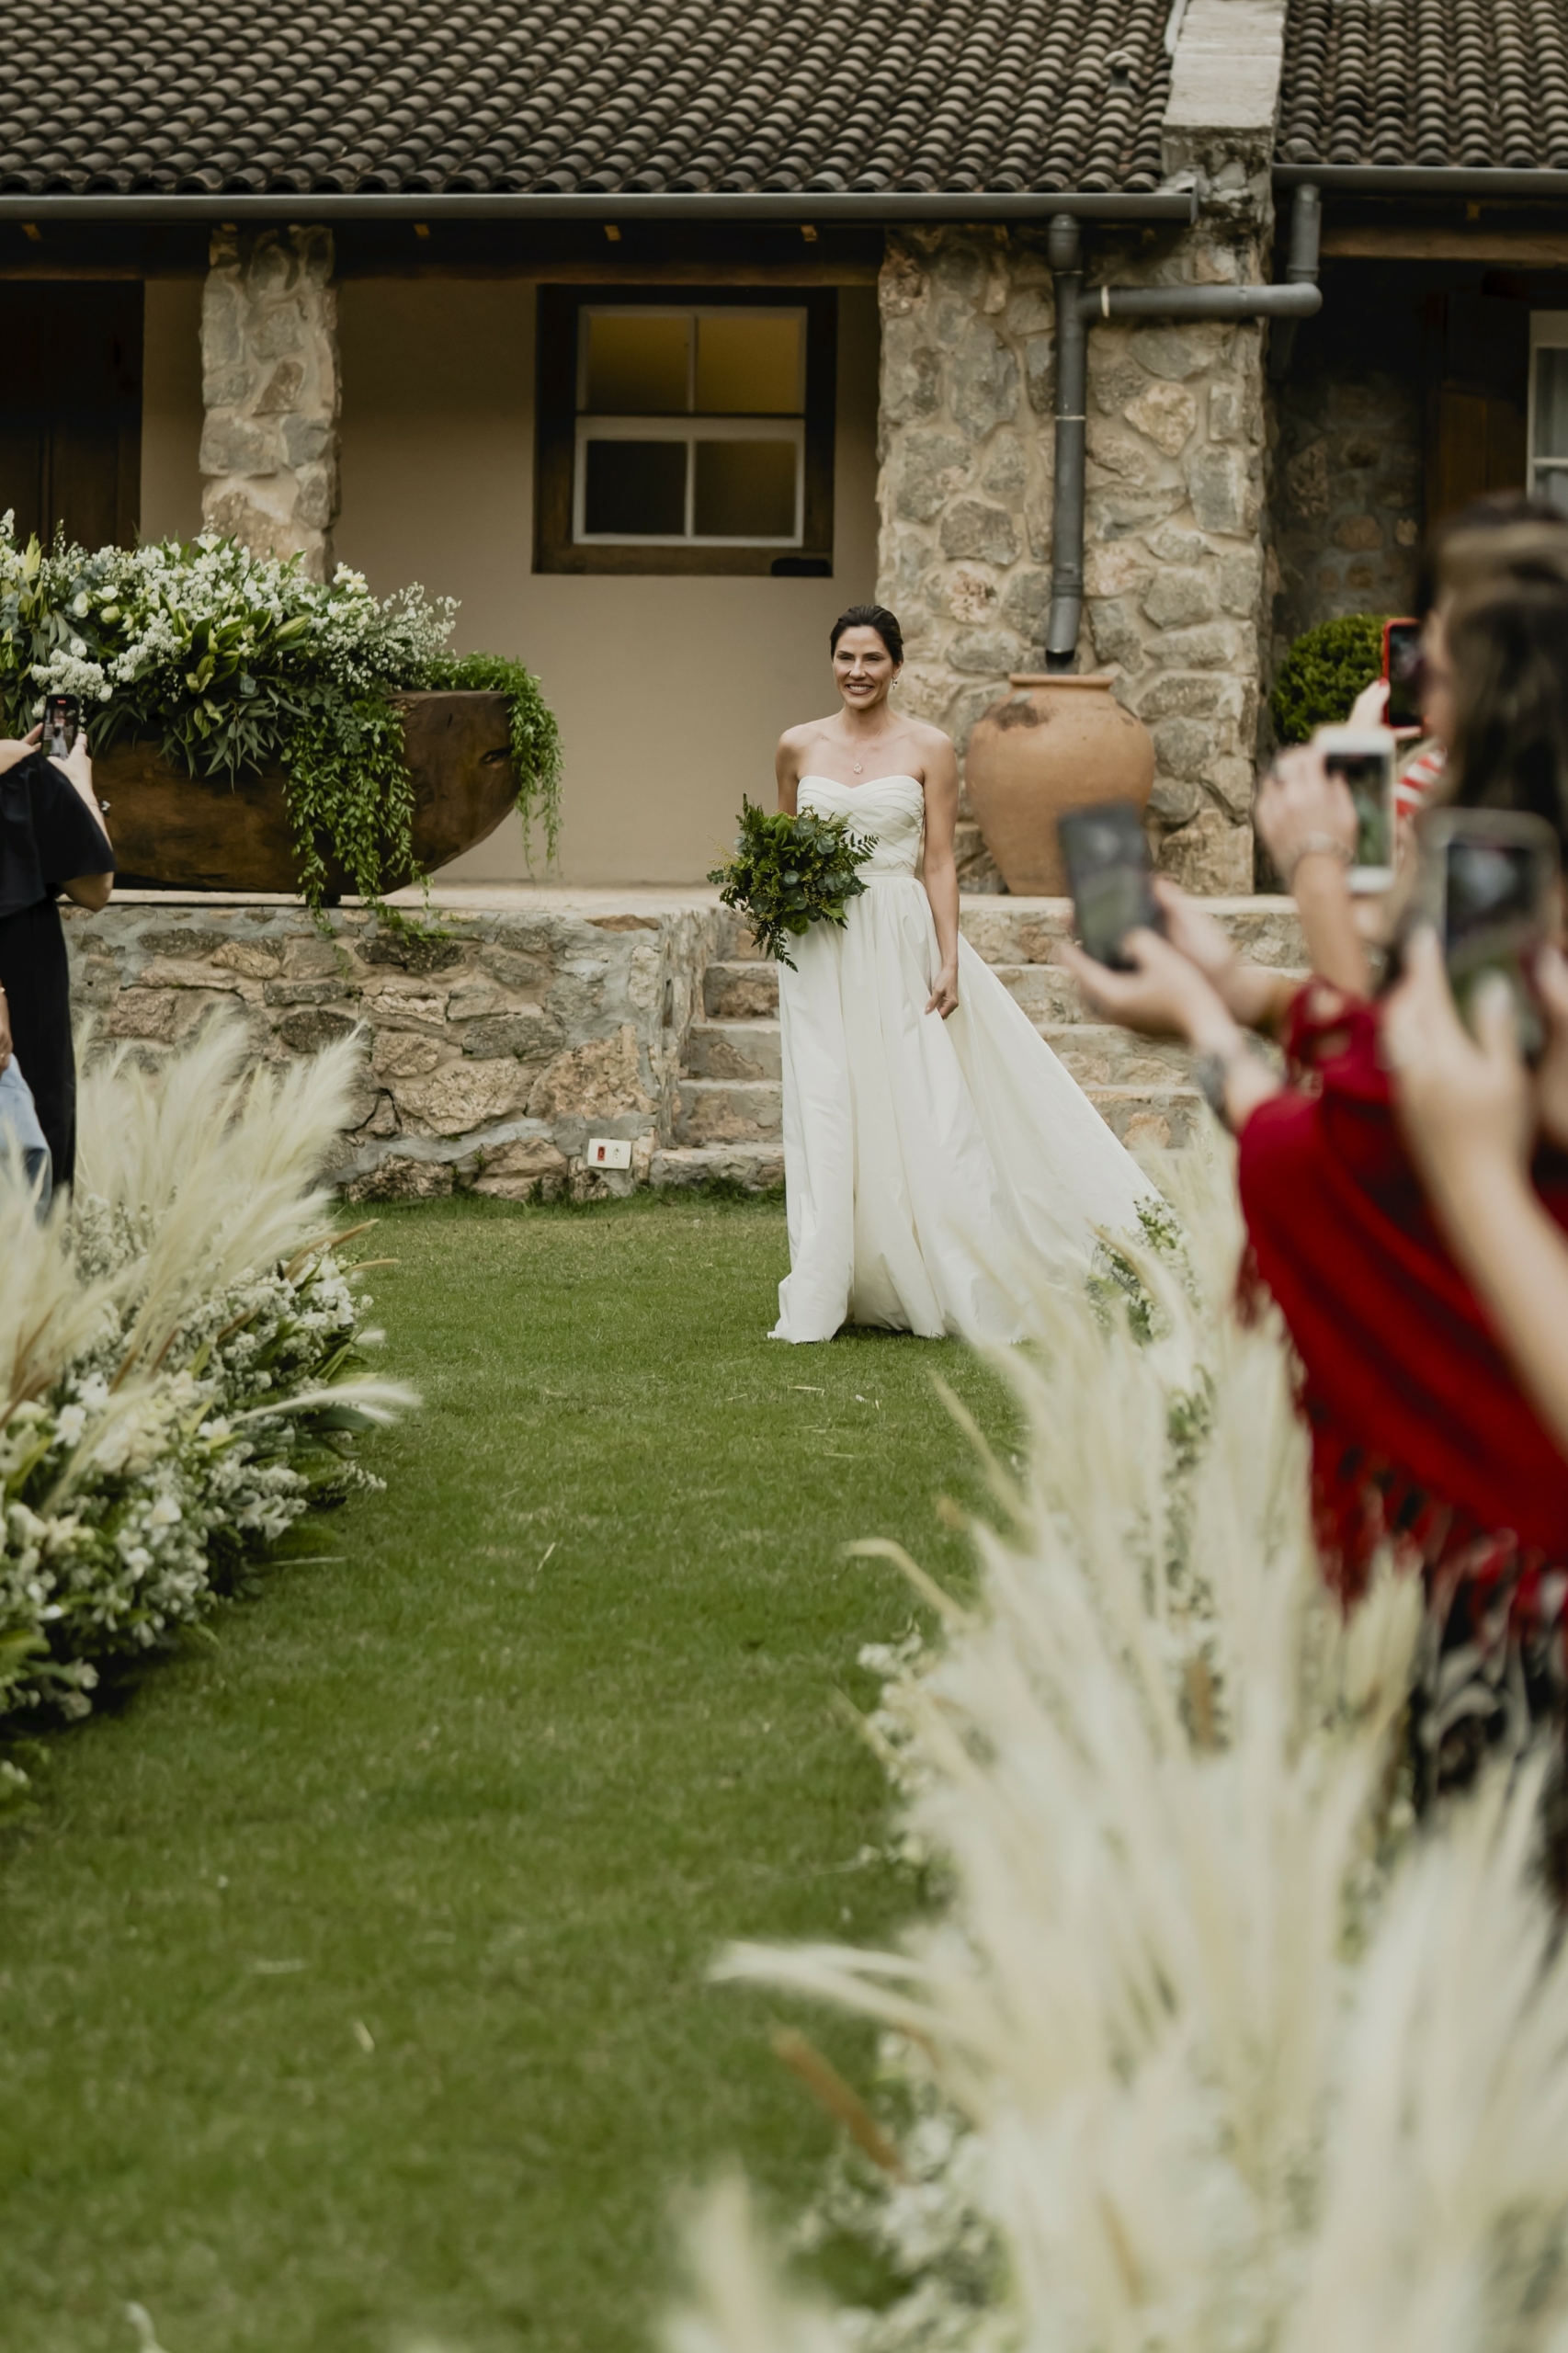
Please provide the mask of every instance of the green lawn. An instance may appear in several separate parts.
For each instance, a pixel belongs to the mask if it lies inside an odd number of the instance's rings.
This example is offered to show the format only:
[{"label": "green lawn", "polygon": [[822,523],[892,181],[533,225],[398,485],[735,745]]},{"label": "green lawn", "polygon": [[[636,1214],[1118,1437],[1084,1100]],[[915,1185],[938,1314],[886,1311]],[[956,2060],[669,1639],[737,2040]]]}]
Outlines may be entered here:
[{"label": "green lawn", "polygon": [[[896,1535],[940,1574],[962,1575],[962,1548],[932,1514],[937,1495],[978,1495],[966,1449],[931,1387],[938,1369],[993,1429],[1006,1412],[993,1373],[956,1346],[867,1336],[803,1350],[767,1342],[785,1239],[776,1206],[642,1199],[579,1212],[454,1202],[387,1212],[374,1243],[400,1259],[371,1278],[391,1370],[421,1388],[425,1409],[371,1451],[388,1488],[298,1532],[301,1556],[215,1620],[218,1641],[159,1665],[124,1705],[52,1740],[40,1813],[0,1848],[5,1893],[0,1983],[0,2341],[6,2353],[132,2353],[125,2301],[150,2307],[167,2353],[393,2353],[432,2336],[453,2353],[614,2353],[643,2346],[670,2276],[670,2196],[737,2153],[787,2212],[808,2198],[831,2133],[767,2046],[767,1998],[705,1983],[709,1957],[731,1935],[881,1937],[908,1911],[911,1891],[889,1867],[858,1860],[885,1823],[881,1774],[834,1710],[835,1690],[870,1697],[856,1650],[909,1622],[907,1593],[892,1570],[841,1557],[856,1535]],[[867,2042],[830,2021],[812,2029],[849,2074],[866,2077]]]}]

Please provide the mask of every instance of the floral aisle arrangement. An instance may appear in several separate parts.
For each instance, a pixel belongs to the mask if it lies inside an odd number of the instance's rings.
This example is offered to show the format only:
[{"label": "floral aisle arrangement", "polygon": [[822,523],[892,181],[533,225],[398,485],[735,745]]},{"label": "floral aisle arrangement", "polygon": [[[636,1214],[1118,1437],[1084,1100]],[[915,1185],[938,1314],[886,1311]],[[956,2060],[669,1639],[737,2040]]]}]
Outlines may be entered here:
[{"label": "floral aisle arrangement", "polygon": [[86,1070],[81,1086],[79,1167],[74,1199],[40,1221],[15,1163],[0,1170],[0,1713],[48,1703],[82,1714],[105,1662],[148,1654],[205,1614],[242,1571],[308,1509],[375,1482],[355,1459],[355,1438],[413,1401],[407,1392],[372,1376],[368,1360],[381,1336],[366,1324],[371,1302],[343,1253],[317,1174],[343,1118],[358,1048],[348,1040],[311,1061],[257,1067],[239,1022],[216,1022],[154,1076],[117,1054]]},{"label": "floral aisle arrangement", "polygon": [[[1419,1824],[1401,1791],[1402,1729],[1421,1626],[1419,1586],[1388,1573],[1347,1623],[1323,1590],[1307,1522],[1304,1447],[1278,1332],[1240,1328],[1225,1311],[1237,1237],[1216,1248],[1214,1211],[1187,1223],[1200,1277],[1190,1292],[1160,1252],[1128,1246],[1153,1313],[1143,1338],[1099,1299],[1040,1301],[1040,1351],[1010,1368],[1029,1438],[1021,1475],[995,1473],[1000,1526],[975,1531],[983,1580],[977,1607],[960,1608],[911,1571],[946,1621],[943,1645],[894,1677],[877,1727],[895,1760],[910,1835],[948,1872],[946,1913],[897,1950],[736,1949],[722,1969],[874,2018],[895,2041],[917,2115],[884,2194],[883,2247],[903,2262],[908,2293],[877,2314],[803,2304],[780,2280],[738,2184],[711,2200],[692,2240],[697,2297],[669,2328],[671,2353],[1494,2353],[1568,2343],[1568,1951],[1533,1864],[1544,1762],[1527,1758]],[[932,2113],[948,2120],[932,2165],[920,2145]]]},{"label": "floral aisle arrangement", "polygon": [[526,841],[541,828],[547,858],[554,858],[560,820],[561,750],[556,726],[536,680],[521,665],[485,654],[457,658],[446,650],[458,607],[414,586],[378,601],[362,575],[341,566],[327,585],[305,578],[299,561],[256,557],[232,540],[161,541],[138,548],[17,545],[9,514],[0,526],[0,722],[14,734],[32,725],[47,691],[80,696],[91,749],[97,753],[123,735],[156,735],[166,757],[198,777],[224,779],[275,761],[284,767],[304,894],[319,908],[327,875],[319,844],[325,838],[364,897],[417,877],[412,844],[413,797],[394,696],[398,689],[481,688],[506,695]]},{"label": "floral aisle arrangement", "polygon": [[763,954],[795,969],[787,942],[804,937],[812,922],[825,921],[844,929],[846,904],[867,889],[857,870],[871,857],[873,843],[854,835],[845,819],[766,811],[744,799],[740,831],[733,852],[706,878],[720,890],[722,904],[743,911]]}]

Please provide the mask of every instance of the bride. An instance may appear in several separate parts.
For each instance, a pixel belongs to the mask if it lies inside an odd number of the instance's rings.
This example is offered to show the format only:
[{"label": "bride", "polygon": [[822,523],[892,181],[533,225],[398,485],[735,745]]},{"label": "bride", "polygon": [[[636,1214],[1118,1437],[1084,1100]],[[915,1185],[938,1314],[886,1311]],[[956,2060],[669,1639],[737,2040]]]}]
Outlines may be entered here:
[{"label": "bride", "polygon": [[1028,1260],[1055,1275],[1086,1270],[1096,1228],[1130,1227],[1151,1187],[1001,983],[960,935],[953,837],[959,790],[954,746],[939,730],[894,713],[887,700],[903,661],[898,620],[880,606],[855,606],[835,622],[830,642],[841,710],[784,733],[776,757],[780,808],[848,817],[855,833],[875,841],[863,895],[848,903],[846,929],[814,923],[778,973],[790,1266],[772,1336],[801,1343],[830,1339],[846,1322],[992,1343],[1023,1336],[1010,1277]]}]

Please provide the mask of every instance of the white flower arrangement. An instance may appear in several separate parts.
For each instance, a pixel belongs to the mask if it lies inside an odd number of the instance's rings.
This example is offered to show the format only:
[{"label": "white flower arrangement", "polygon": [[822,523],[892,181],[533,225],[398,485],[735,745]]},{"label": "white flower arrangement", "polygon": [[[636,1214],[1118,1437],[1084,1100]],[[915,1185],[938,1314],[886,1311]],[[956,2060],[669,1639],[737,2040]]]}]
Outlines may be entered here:
[{"label": "white flower arrangement", "polygon": [[249,1071],[238,1025],[215,1022],[157,1078],[117,1054],[83,1074],[82,1163],[74,1201],[40,1221],[15,1165],[0,1173],[0,1709],[48,1704],[82,1714],[105,1662],[154,1648],[211,1608],[244,1563],[277,1542],[305,1510],[376,1482],[353,1458],[354,1433],[389,1419],[408,1393],[368,1376],[364,1358],[381,1337],[365,1323],[371,1302],[324,1222],[330,1201],[313,1180],[337,1127],[358,1047],[348,1040],[304,1067]]},{"label": "white flower arrangement", "polygon": [[393,694],[403,688],[474,687],[505,692],[509,700],[514,762],[525,816],[540,815],[552,853],[558,823],[562,755],[554,722],[531,675],[517,662],[447,651],[459,605],[413,585],[378,600],[362,574],[339,564],[330,583],[309,580],[296,558],[262,557],[213,534],[130,548],[17,544],[10,513],[0,518],[0,706],[12,732],[25,732],[51,691],[81,698],[95,754],[126,733],[160,736],[165,756],[199,776],[227,779],[278,762],[286,771],[306,894],[318,905],[326,877],[317,836],[325,834],[364,892],[376,896],[382,870],[413,880],[412,794]]}]

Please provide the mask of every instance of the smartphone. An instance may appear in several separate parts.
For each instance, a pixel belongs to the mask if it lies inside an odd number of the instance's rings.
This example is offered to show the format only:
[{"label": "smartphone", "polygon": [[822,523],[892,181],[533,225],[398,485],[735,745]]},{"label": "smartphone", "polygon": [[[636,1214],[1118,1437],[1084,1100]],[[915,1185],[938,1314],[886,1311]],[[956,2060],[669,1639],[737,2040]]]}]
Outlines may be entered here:
[{"label": "smartphone", "polygon": [[1390,728],[1399,730],[1422,727],[1424,722],[1419,699],[1422,674],[1422,624],[1415,619],[1389,619],[1383,626],[1382,675],[1389,688],[1385,722]]},{"label": "smartphone", "polygon": [[1076,932],[1085,951],[1101,963],[1117,970],[1132,969],[1123,947],[1128,933],[1142,926],[1163,933],[1166,922],[1152,890],[1152,860],[1138,810],[1132,802],[1110,801],[1064,813],[1058,822],[1059,840],[1074,903]]},{"label": "smartphone", "polygon": [[1388,728],[1324,727],[1317,730],[1312,740],[1331,773],[1343,777],[1355,806],[1358,828],[1355,856],[1348,880],[1353,892],[1370,892],[1387,890],[1394,878],[1396,739]]},{"label": "smartphone", "polygon": [[1537,1060],[1545,1043],[1545,1028],[1530,973],[1535,954],[1552,931],[1560,878],[1560,848],[1552,826],[1536,816],[1485,810],[1449,809],[1435,813],[1421,824],[1424,910],[1436,921],[1456,1003],[1468,1025],[1476,989],[1488,974],[1503,978],[1513,998],[1520,1051],[1527,1060]]},{"label": "smartphone", "polygon": [[80,722],[80,699],[74,695],[57,693],[45,696],[40,749],[49,756],[65,756],[74,746]]}]

